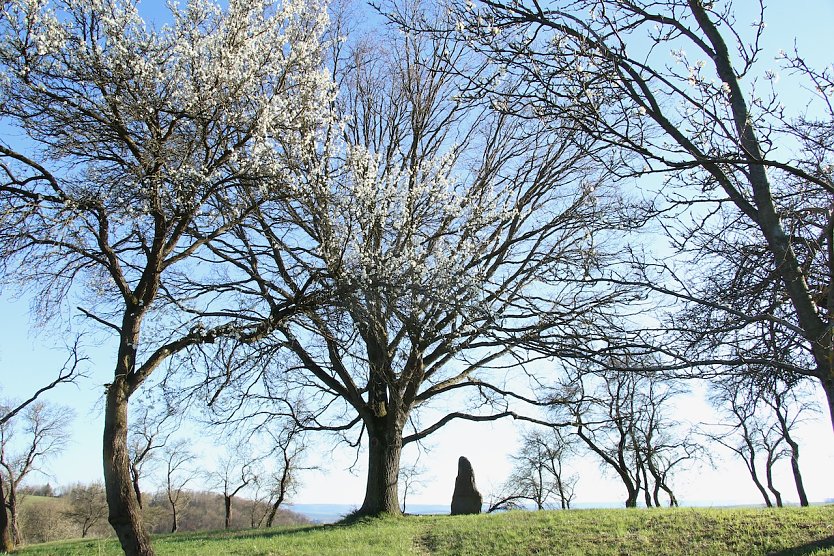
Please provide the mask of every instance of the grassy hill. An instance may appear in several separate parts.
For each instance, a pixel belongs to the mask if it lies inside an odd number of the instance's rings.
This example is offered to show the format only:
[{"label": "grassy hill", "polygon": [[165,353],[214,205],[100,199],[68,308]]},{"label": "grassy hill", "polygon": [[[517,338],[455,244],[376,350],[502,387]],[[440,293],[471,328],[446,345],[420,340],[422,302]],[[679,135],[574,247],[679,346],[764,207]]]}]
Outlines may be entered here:
[{"label": "grassy hill", "polygon": [[[156,536],[154,543],[158,555],[316,555],[470,555],[474,556],[544,554],[573,555],[661,555],[679,554],[704,555],[737,554],[787,556],[834,554],[834,505],[806,508],[760,509],[661,509],[581,510],[507,513],[475,516],[412,516],[400,518],[365,519],[349,525],[304,526],[229,532],[195,533]],[[113,539],[51,543],[20,549],[19,555],[120,555],[118,543]]]}]

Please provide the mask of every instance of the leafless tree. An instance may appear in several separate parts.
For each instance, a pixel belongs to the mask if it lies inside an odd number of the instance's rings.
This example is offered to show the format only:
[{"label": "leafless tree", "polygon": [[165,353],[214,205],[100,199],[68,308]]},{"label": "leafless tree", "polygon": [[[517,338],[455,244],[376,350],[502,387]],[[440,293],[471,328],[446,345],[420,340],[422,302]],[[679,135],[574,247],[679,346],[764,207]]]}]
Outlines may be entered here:
[{"label": "leafless tree", "polygon": [[[713,424],[701,432],[711,440],[725,447],[743,461],[752,480],[767,506],[783,506],[781,492],[774,486],[773,475],[774,467],[780,459],[789,458],[795,486],[802,505],[809,505],[799,466],[799,444],[791,433],[810,408],[793,389],[797,384],[776,379],[777,374],[771,373],[765,376],[748,374],[734,377],[730,376],[713,383],[711,401],[728,419],[729,423]],[[764,479],[760,473],[763,465]]]},{"label": "leafless tree", "polygon": [[165,486],[167,499],[171,508],[171,517],[172,521],[171,532],[175,533],[178,529],[178,515],[188,503],[188,493],[185,489],[188,483],[196,479],[198,472],[191,466],[197,457],[191,452],[187,441],[179,440],[170,444],[166,447],[165,464]]},{"label": "leafless tree", "polygon": [[407,499],[409,494],[419,492],[426,483],[425,475],[427,470],[424,466],[420,465],[418,461],[408,465],[401,465],[398,478],[399,483],[402,485],[401,493],[401,510],[404,514],[406,511]]},{"label": "leafless tree", "polygon": [[[3,502],[9,513],[9,522],[14,542],[19,545],[22,541],[19,526],[18,488],[26,477],[48,458],[53,457],[65,448],[69,430],[74,414],[70,408],[50,405],[42,401],[31,402],[15,419],[8,420],[0,426],[0,466],[3,470],[2,479],[5,483],[5,498]],[[13,404],[5,404],[0,407],[0,414],[8,414]]]},{"label": "leafless tree", "polygon": [[511,456],[514,465],[511,475],[506,481],[505,490],[515,499],[532,501],[539,510],[549,507],[554,498],[562,509],[569,509],[574,496],[575,485],[578,479],[577,475],[568,473],[564,465],[576,451],[575,441],[566,430],[556,428],[546,433],[536,430],[527,431],[522,436],[522,443],[518,452]]},{"label": "leafless tree", "polygon": [[69,501],[70,508],[61,514],[81,527],[81,535],[84,539],[92,527],[106,519],[108,510],[104,487],[102,483],[98,482],[88,485],[77,485],[71,488],[65,495]]},{"label": "leafless tree", "polygon": [[660,491],[666,492],[670,505],[678,505],[671,485],[672,473],[701,456],[702,449],[689,431],[682,430],[682,424],[669,415],[674,399],[682,392],[677,386],[649,373],[603,370],[596,372],[578,370],[567,377],[555,397],[554,412],[570,415],[576,425],[575,433],[588,449],[602,460],[605,466],[617,474],[627,491],[626,507],[635,507],[642,491],[646,506],[661,506]]},{"label": "leafless tree", "polygon": [[172,434],[176,432],[179,427],[177,411],[163,400],[153,400],[143,399],[134,405],[133,418],[129,426],[128,447],[128,452],[130,459],[130,470],[132,483],[139,507],[143,507],[142,493],[140,487],[140,480],[145,474],[149,465],[153,465],[157,453],[165,446]]},{"label": "leafless tree", "polygon": [[[639,177],[676,255],[651,262],[635,260],[647,289],[689,305],[697,320],[686,319],[675,313],[641,339],[648,349],[667,353],[665,368],[740,368],[757,362],[817,379],[825,391],[834,426],[834,337],[830,324],[834,307],[834,213],[832,209],[834,148],[828,138],[834,126],[834,76],[830,67],[815,68],[798,52],[781,52],[775,64],[764,53],[767,17],[765,2],[708,2],[700,0],[562,0],[555,3],[452,0],[445,26],[410,20],[395,10],[386,11],[404,27],[441,36],[453,36],[483,55],[485,62],[471,76],[469,92],[544,119],[554,118],[612,147],[599,161],[625,180]],[[781,69],[800,85],[793,105],[772,86]],[[772,332],[794,347],[787,358],[773,357],[764,339]],[[632,282],[612,275],[613,281]]]},{"label": "leafless tree", "polygon": [[274,466],[269,484],[269,511],[266,521],[266,526],[271,528],[278,510],[297,490],[299,483],[298,472],[311,467],[304,467],[303,458],[307,448],[301,433],[294,424],[289,424],[276,433],[267,428],[269,435],[273,442],[274,447],[267,459],[273,461]]},{"label": "leafless tree", "polygon": [[[0,430],[5,436],[11,429],[10,421],[22,411],[37,401],[42,394],[61,384],[75,381],[81,374],[79,366],[87,358],[80,354],[79,339],[77,338],[70,351],[69,356],[53,381],[40,388],[26,400],[11,407],[0,409]],[[9,519],[6,502],[7,498],[7,481],[0,472],[0,552],[11,552],[14,547],[12,520]]]},{"label": "leafless tree", "polygon": [[224,508],[224,528],[228,530],[231,526],[232,506],[232,500],[240,491],[256,481],[256,466],[258,462],[252,455],[252,451],[248,449],[243,441],[238,441],[231,445],[219,461],[218,469],[212,472],[210,476],[212,481],[222,489]]}]

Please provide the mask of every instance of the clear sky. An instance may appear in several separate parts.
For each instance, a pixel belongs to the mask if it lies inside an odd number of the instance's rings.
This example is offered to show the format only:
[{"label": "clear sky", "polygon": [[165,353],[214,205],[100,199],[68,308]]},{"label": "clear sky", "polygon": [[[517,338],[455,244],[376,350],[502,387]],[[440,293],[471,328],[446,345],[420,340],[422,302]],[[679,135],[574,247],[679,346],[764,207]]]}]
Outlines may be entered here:
[{"label": "clear sky", "polygon": [[[427,444],[432,450],[421,455],[421,465],[427,468],[423,490],[408,496],[413,503],[448,504],[453,489],[458,457],[465,454],[472,461],[478,485],[485,495],[495,490],[509,473],[510,463],[506,456],[516,448],[516,428],[511,421],[484,424],[452,423],[430,438]],[[71,445],[63,454],[43,466],[44,475],[33,477],[33,482],[64,484],[101,480],[101,397],[112,373],[113,351],[105,346],[85,350],[91,358],[87,376],[74,385],[63,385],[49,394],[47,400],[73,407],[78,413],[72,425]],[[0,297],[0,398],[22,398],[51,379],[66,357],[65,343],[72,342],[53,326],[43,328],[30,321],[27,296],[14,300],[16,293],[12,287],[7,287]],[[829,64],[834,50],[834,0],[771,0],[768,14],[768,53],[775,56],[779,49],[791,50],[795,38],[800,49],[812,60]],[[364,457],[360,455],[355,475],[345,470],[354,460],[354,454],[349,447],[320,444],[311,450],[307,463],[320,466],[320,470],[307,472],[295,501],[302,503],[328,503],[361,504],[364,492]],[[678,499],[723,504],[746,502],[759,503],[760,499],[741,463],[717,457],[717,470],[705,465],[679,477],[675,482]],[[834,498],[831,470],[834,466],[834,435],[826,413],[802,427],[799,434],[802,447],[802,466],[808,494],[816,501]],[[576,501],[582,503],[618,502],[624,498],[623,487],[611,477],[602,475],[598,461],[589,457],[575,463],[580,475]],[[695,396],[678,407],[679,413],[695,421],[711,421],[710,409]],[[786,462],[782,462],[777,480],[787,500],[796,500]],[[206,440],[199,447],[211,468],[213,454],[212,441]],[[143,10],[155,15],[161,2],[145,2]],[[417,454],[408,446],[403,456],[403,464],[409,464]],[[818,393],[820,407],[824,407],[824,398]],[[151,491],[156,485],[147,484],[145,488]]]}]

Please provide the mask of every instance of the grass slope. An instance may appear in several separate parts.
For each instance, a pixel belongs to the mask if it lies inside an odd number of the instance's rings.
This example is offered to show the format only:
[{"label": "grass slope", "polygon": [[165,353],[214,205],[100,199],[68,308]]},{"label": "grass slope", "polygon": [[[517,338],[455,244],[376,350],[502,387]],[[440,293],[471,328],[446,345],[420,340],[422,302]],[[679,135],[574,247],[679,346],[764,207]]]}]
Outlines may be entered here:
[{"label": "grass slope", "polygon": [[[196,533],[158,536],[153,542],[158,555],[293,555],[470,555],[475,556],[545,554],[574,555],[666,555],[675,554],[712,555],[731,554],[789,556],[834,554],[834,505],[806,508],[760,509],[691,509],[581,510],[507,513],[475,516],[412,516],[400,518],[364,519],[350,525],[309,526],[228,532]],[[111,539],[49,543],[21,549],[17,554],[29,556],[120,555],[117,541]]]}]

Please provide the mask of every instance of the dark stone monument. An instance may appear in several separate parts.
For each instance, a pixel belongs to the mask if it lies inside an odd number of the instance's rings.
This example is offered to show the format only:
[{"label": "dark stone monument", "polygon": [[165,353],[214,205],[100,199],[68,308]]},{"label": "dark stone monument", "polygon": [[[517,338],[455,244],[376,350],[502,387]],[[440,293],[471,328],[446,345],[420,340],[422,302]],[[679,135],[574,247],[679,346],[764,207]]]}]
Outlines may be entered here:
[{"label": "dark stone monument", "polygon": [[475,484],[474,474],[471,463],[466,457],[460,456],[458,464],[458,473],[456,478],[454,491],[451,504],[451,515],[478,514],[481,512],[482,502],[482,497]]}]

